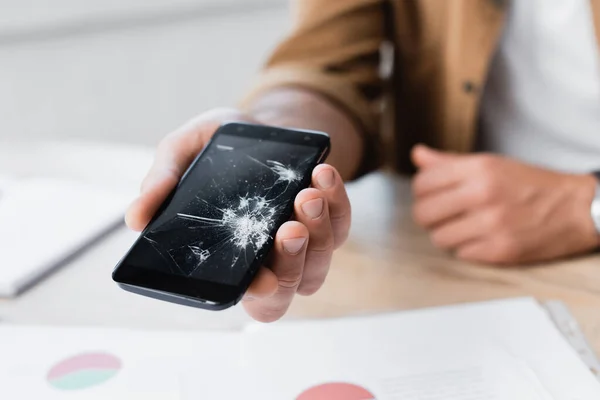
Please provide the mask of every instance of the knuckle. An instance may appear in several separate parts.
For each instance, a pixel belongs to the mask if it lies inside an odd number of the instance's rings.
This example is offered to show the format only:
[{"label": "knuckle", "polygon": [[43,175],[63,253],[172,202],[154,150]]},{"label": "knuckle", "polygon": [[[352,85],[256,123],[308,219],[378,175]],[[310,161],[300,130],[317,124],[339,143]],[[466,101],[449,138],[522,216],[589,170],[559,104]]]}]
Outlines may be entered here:
[{"label": "knuckle", "polygon": [[475,262],[483,261],[483,258],[481,256],[481,252],[480,248],[473,248],[465,247],[463,248],[459,248],[456,253],[456,256],[460,259],[468,261]]},{"label": "knuckle", "polygon": [[486,204],[492,202],[497,196],[497,192],[495,183],[492,179],[484,178],[477,181],[474,186],[474,193],[473,193],[475,201],[480,204]]},{"label": "knuckle", "polygon": [[284,291],[295,290],[299,287],[300,283],[301,283],[302,277],[299,273],[298,275],[291,276],[281,277],[278,278],[278,283],[279,289]]},{"label": "knuckle", "polygon": [[348,221],[348,225],[350,224],[351,216],[351,210],[348,206],[348,209],[342,211],[341,213],[333,214],[330,213],[330,220],[332,223],[336,223],[343,222],[347,220]]},{"label": "knuckle", "polygon": [[515,263],[519,261],[521,256],[521,250],[519,244],[511,237],[507,235],[498,238],[494,243],[492,248],[489,253],[489,261],[493,263],[500,264],[508,264]]},{"label": "knuckle", "polygon": [[140,185],[140,192],[144,192],[146,189],[150,184],[152,180],[152,170],[150,170],[146,176],[145,176]]},{"label": "knuckle", "polygon": [[312,244],[309,237],[309,244],[308,248],[311,253],[323,254],[326,255],[333,252],[335,243],[334,238],[332,232],[325,237],[317,239],[313,238]]},{"label": "knuckle", "polygon": [[333,252],[335,245],[335,240],[333,232],[330,225],[324,228],[318,228],[312,229],[309,238],[308,251],[312,253],[323,254],[328,254]]},{"label": "knuckle", "polygon": [[426,174],[422,172],[417,174],[414,178],[411,183],[411,188],[412,192],[415,196],[419,196],[427,191],[428,181],[427,174]]},{"label": "knuckle", "polygon": [[297,293],[303,296],[309,296],[314,294],[321,288],[322,284],[322,280],[312,279],[309,281],[303,281],[300,285],[297,290]]},{"label": "knuckle", "polygon": [[412,211],[413,218],[416,223],[420,226],[423,227],[427,225],[429,220],[428,217],[429,214],[427,206],[422,204],[423,203],[418,203],[413,206]]},{"label": "knuckle", "polygon": [[418,176],[415,176],[411,183],[411,191],[416,195],[418,195],[420,192],[422,184],[421,185],[422,178],[421,180],[421,175],[416,175]]},{"label": "knuckle", "polygon": [[341,206],[337,207],[333,207],[332,202],[328,202],[329,212],[329,218],[332,225],[340,225],[344,226],[346,230],[349,230],[351,224],[352,218],[352,208],[348,200],[343,201]]},{"label": "knuckle", "polygon": [[450,247],[449,237],[445,231],[446,230],[438,230],[433,232],[430,236],[431,241],[434,246],[439,248],[446,249]]},{"label": "knuckle", "polygon": [[497,230],[501,228],[506,222],[506,218],[507,216],[505,211],[501,208],[497,208],[486,213],[484,219],[483,224],[487,230]]},{"label": "knuckle", "polygon": [[157,146],[156,157],[160,156],[162,154],[167,153],[172,150],[173,142],[172,135],[170,134],[161,139],[158,143]]},{"label": "knuckle", "polygon": [[349,230],[349,226],[338,232],[334,235],[334,241],[333,250],[337,249],[343,245],[347,240],[349,236],[350,232]]},{"label": "knuckle", "polygon": [[276,321],[280,319],[285,313],[288,307],[277,307],[269,306],[267,307],[261,307],[258,311],[254,313],[253,318],[258,321],[264,323],[271,323]]}]

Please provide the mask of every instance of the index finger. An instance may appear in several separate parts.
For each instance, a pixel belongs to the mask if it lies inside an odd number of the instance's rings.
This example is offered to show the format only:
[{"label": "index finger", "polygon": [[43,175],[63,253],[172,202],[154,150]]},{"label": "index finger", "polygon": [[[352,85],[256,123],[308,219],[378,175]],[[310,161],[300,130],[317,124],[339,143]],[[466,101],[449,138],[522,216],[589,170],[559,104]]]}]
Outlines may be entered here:
[{"label": "index finger", "polygon": [[229,121],[249,120],[244,115],[234,109],[215,109],[191,120],[183,126],[167,135],[158,145],[153,164],[142,183],[140,196],[130,205],[126,215],[126,223],[132,230],[141,231],[148,223],[161,204],[176,185],[183,174],[199,152],[203,149],[205,145],[222,123]]}]

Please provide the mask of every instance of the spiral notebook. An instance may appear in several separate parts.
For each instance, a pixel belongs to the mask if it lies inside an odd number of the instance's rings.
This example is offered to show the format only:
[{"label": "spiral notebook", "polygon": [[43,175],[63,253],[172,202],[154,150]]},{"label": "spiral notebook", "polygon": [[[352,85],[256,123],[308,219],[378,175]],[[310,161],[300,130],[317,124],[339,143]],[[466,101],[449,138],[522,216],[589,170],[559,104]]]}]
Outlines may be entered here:
[{"label": "spiral notebook", "polygon": [[13,297],[32,285],[90,245],[94,243],[106,233],[122,224],[124,212],[130,199],[126,196],[84,183],[45,178],[14,179],[0,176],[0,297]]}]

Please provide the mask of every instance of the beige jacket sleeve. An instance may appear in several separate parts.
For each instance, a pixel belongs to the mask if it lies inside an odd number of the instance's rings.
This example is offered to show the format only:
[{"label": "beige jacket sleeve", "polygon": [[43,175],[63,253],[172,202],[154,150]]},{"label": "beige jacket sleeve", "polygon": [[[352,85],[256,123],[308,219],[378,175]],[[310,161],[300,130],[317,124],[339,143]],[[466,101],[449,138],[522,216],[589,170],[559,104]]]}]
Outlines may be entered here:
[{"label": "beige jacket sleeve", "polygon": [[363,171],[374,168],[381,159],[379,152],[380,142],[379,136],[381,107],[382,81],[379,74],[380,48],[384,38],[384,26],[383,5],[381,0],[296,0],[292,2],[293,18],[293,25],[291,33],[276,49],[267,62],[252,88],[242,101],[242,108],[251,109],[252,101],[263,93],[277,87],[289,86],[302,87],[321,94],[346,111],[365,135],[367,152],[364,156],[367,165],[363,165]]}]

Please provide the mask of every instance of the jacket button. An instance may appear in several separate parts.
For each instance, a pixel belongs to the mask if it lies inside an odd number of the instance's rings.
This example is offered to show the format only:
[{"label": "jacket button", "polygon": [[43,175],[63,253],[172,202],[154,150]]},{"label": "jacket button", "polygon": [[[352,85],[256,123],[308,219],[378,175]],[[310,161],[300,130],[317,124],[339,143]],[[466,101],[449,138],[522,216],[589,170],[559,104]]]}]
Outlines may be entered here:
[{"label": "jacket button", "polygon": [[478,92],[478,88],[476,84],[471,81],[467,81],[463,82],[462,88],[465,93],[471,94],[476,93]]}]

